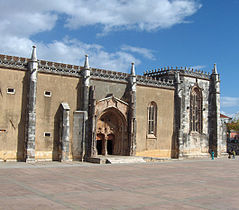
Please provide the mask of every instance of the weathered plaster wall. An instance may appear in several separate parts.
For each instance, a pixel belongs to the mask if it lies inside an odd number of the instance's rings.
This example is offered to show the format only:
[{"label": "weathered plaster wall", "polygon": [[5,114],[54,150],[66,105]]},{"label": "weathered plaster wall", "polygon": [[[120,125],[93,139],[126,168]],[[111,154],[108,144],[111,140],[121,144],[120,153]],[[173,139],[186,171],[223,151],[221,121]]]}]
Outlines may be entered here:
[{"label": "weathered plaster wall", "polygon": [[[183,82],[180,87],[182,92],[180,93],[182,97],[182,105],[181,109],[182,115],[182,119],[181,126],[183,134],[183,155],[186,156],[188,155],[193,156],[204,155],[202,154],[208,155],[209,147],[209,134],[208,136],[209,129],[208,119],[209,97],[209,80],[199,79],[197,79],[193,77],[180,77]],[[202,91],[202,113],[203,127],[202,134],[200,134],[196,132],[190,132],[190,96],[192,89],[192,87],[196,85],[197,84]]]},{"label": "weathered plaster wall", "polygon": [[[174,115],[174,90],[159,88],[149,87],[137,85],[136,98],[136,114],[137,124],[136,147],[136,155],[141,156],[166,157],[169,158],[172,154],[173,129]],[[153,100],[157,105],[157,134],[155,139],[147,135],[147,107]]]},{"label": "weathered plaster wall", "polygon": [[[27,80],[26,71],[22,71],[10,69],[0,69],[1,73],[0,82],[0,130],[1,128],[0,135],[0,160],[23,160],[24,156],[24,152],[25,120],[26,101],[27,93],[26,95],[27,88],[26,83],[27,85]],[[8,94],[7,91],[8,88],[15,88],[15,94]]]},{"label": "weathered plaster wall", "polygon": [[[70,108],[70,155],[71,153],[72,138],[73,128],[73,113],[77,108],[79,106],[80,100],[79,98],[81,89],[80,88],[79,78],[71,77],[49,74],[39,73],[38,76],[37,88],[36,111],[36,159],[58,159],[59,138],[60,138],[59,130],[60,124],[60,120],[62,116],[61,103],[66,102],[69,104]],[[44,91],[51,91],[51,98],[44,95]],[[44,137],[44,132],[50,132],[51,136]]]},{"label": "weathered plaster wall", "polygon": [[91,79],[91,84],[92,86],[96,86],[95,92],[96,98],[96,100],[100,100],[104,98],[106,98],[107,95],[112,94],[116,97],[120,99],[122,99],[124,96],[127,86],[127,84],[125,83],[121,83],[112,81],[108,81],[100,80]]}]

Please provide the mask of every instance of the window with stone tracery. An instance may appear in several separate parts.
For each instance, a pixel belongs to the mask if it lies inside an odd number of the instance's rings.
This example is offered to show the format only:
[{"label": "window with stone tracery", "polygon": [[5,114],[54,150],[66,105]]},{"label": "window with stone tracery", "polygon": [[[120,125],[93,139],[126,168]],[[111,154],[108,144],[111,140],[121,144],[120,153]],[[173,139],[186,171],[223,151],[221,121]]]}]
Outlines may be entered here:
[{"label": "window with stone tracery", "polygon": [[148,134],[150,134],[156,136],[157,119],[157,106],[155,102],[151,102],[148,107]]},{"label": "window with stone tracery", "polygon": [[199,132],[197,133],[202,133],[202,95],[201,90],[197,87],[193,87],[192,90],[190,98],[190,131]]}]

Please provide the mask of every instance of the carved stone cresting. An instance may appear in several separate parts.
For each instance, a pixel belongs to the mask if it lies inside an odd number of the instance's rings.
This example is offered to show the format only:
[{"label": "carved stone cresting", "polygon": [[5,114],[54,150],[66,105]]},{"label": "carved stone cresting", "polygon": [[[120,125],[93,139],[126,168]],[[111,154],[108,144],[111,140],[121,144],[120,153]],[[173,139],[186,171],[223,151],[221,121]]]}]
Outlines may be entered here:
[{"label": "carved stone cresting", "polygon": [[100,100],[97,102],[96,103],[96,115],[98,118],[100,114],[107,109],[111,108],[115,108],[116,109],[120,112],[121,112],[125,119],[127,119],[128,107],[128,103],[125,102],[113,96],[111,96]]},{"label": "carved stone cresting", "polygon": [[180,75],[182,75],[194,77],[205,79],[210,79],[210,74],[206,72],[201,71],[196,69],[196,70],[189,68],[185,67],[184,70],[181,66],[181,68],[176,67],[176,68],[171,67],[171,69],[169,68],[164,68],[152,70],[147,70],[144,74],[144,76],[151,77],[155,77],[162,76],[168,74],[175,74],[175,72],[180,72]]},{"label": "carved stone cresting", "polygon": [[0,54],[0,66],[1,66],[9,68],[15,68],[23,70],[27,70],[28,63],[30,59],[26,58],[19,57],[13,56],[4,55]]},{"label": "carved stone cresting", "polygon": [[[55,74],[62,75],[77,77],[83,77],[84,75],[83,71],[84,67],[75,65],[61,63],[43,60],[39,60],[38,63],[39,63],[38,72]],[[97,79],[115,81],[126,83],[127,83],[130,76],[130,74],[114,71],[102,69],[95,68],[91,68],[91,78],[93,79]],[[14,68],[23,70],[27,70],[27,66],[29,61],[29,59],[21,57],[9,56],[0,54],[0,66],[10,68]],[[137,84],[139,84],[147,86],[160,87],[169,88],[173,88],[174,84],[173,85],[173,80],[156,80],[152,78],[153,74],[145,74],[145,76],[141,76],[137,75],[136,80]]]}]

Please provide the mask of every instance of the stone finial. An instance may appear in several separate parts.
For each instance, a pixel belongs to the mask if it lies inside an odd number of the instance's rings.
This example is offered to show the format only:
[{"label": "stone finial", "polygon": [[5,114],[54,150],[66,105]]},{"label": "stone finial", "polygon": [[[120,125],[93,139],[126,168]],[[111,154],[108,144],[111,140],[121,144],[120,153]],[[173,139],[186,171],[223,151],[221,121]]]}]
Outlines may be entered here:
[{"label": "stone finial", "polygon": [[218,74],[217,71],[217,67],[215,62],[214,67],[212,73],[214,74]]},{"label": "stone finial", "polygon": [[134,62],[132,62],[131,65],[131,72],[129,77],[130,81],[129,79],[131,86],[131,90],[134,92],[136,92],[136,82],[135,67]]},{"label": "stone finial", "polygon": [[131,64],[131,75],[134,76],[135,76],[135,66],[133,61]]},{"label": "stone finial", "polygon": [[86,53],[85,58],[84,68],[86,69],[90,69],[89,64],[88,55]]},{"label": "stone finial", "polygon": [[179,84],[180,82],[180,75],[178,70],[175,75],[175,82]]},{"label": "stone finial", "polygon": [[31,61],[37,61],[36,48],[36,46],[32,46],[33,50],[32,48],[32,52]]}]

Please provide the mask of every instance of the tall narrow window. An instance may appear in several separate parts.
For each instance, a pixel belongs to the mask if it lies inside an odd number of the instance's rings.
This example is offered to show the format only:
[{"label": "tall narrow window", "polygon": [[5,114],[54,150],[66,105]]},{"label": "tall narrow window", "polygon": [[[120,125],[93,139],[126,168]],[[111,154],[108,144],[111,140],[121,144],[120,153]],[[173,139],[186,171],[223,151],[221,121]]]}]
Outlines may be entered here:
[{"label": "tall narrow window", "polygon": [[200,133],[202,133],[202,97],[201,90],[197,87],[193,87],[191,94],[190,101],[190,131],[194,131]]},{"label": "tall narrow window", "polygon": [[151,102],[148,107],[148,134],[152,134],[152,135],[156,136],[157,115],[157,106],[155,102]]}]

